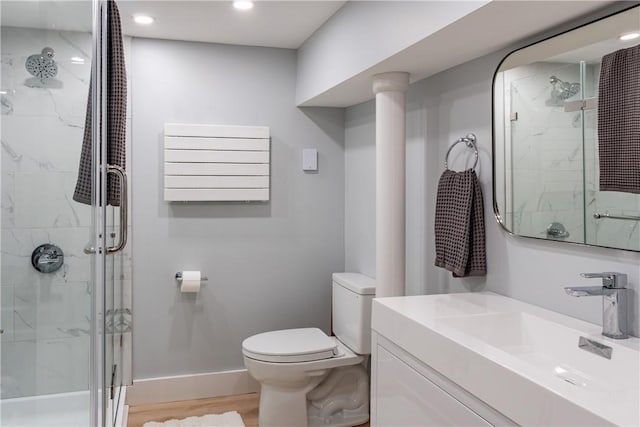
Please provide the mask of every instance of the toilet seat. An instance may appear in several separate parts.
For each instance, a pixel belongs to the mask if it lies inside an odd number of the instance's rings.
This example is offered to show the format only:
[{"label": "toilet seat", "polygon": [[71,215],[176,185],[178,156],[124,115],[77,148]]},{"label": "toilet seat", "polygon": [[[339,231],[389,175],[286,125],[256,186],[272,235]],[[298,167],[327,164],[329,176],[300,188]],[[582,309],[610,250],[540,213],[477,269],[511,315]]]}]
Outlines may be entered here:
[{"label": "toilet seat", "polygon": [[260,361],[276,363],[291,363],[308,362],[333,358],[340,355],[336,341],[317,328],[301,328],[266,332],[255,335],[244,340],[242,347],[243,354],[247,357]]}]

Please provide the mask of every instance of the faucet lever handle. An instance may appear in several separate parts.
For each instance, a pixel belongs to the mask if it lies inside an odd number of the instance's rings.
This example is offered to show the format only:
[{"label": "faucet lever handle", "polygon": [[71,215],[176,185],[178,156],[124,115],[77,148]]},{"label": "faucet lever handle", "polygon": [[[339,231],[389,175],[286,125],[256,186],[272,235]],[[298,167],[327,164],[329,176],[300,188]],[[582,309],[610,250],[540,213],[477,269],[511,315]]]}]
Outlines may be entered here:
[{"label": "faucet lever handle", "polygon": [[627,284],[627,275],[623,273],[615,272],[601,272],[599,273],[581,273],[580,276],[587,278],[602,278],[603,282],[603,286],[607,288],[625,288]]}]

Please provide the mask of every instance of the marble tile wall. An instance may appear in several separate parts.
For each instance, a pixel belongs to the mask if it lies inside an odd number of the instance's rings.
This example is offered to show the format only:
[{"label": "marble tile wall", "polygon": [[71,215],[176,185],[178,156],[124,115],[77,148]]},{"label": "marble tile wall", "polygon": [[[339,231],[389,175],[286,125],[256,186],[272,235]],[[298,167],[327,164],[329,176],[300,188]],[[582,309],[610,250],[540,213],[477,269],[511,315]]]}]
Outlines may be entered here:
[{"label": "marble tile wall", "polygon": [[[537,237],[545,237],[545,230],[548,224],[554,221],[563,223],[571,235],[564,240],[629,249],[640,250],[640,222],[593,218],[594,212],[628,215],[637,215],[640,211],[640,195],[615,192],[599,192],[598,187],[599,179],[597,133],[597,110],[586,110],[583,120],[579,112],[565,112],[563,107],[554,103],[550,97],[551,87],[549,77],[554,75],[567,82],[580,82],[579,64],[539,63],[506,72],[505,98],[512,112],[518,112],[518,119],[510,123],[508,130],[512,140],[509,172],[516,169],[512,185],[510,214],[516,234]],[[599,64],[587,64],[585,72],[584,84],[585,98],[596,97],[599,78]],[[578,94],[570,99],[580,99]]]},{"label": "marble tile wall", "polygon": [[[561,222],[570,234],[566,241],[584,242],[584,221],[583,212],[584,196],[582,172],[583,168],[582,119],[579,112],[566,113],[564,107],[551,96],[553,86],[549,82],[550,76],[555,76],[566,82],[578,82],[581,78],[578,64],[538,63],[506,73],[505,91],[513,113],[517,112],[518,118],[510,123],[511,143],[511,167],[519,172],[513,175],[512,202],[513,227],[516,234],[541,238],[546,238],[546,228],[552,222]],[[579,94],[569,99],[578,99]]]},{"label": "marble tile wall", "polygon": [[[73,391],[87,389],[89,376],[90,282],[90,259],[82,252],[89,239],[91,222],[90,207],[73,201],[72,196],[75,185],[82,140],[89,83],[91,54],[91,35],[86,33],[3,27],[1,35],[1,87],[4,92],[1,96],[2,113],[0,134],[1,224],[0,246],[1,257],[0,295],[2,314],[1,383],[0,396],[6,398]],[[59,69],[55,81],[37,85],[25,68],[26,57],[40,52],[45,47],[53,47]],[[31,252],[41,243],[54,243],[64,251],[65,263],[61,269],[51,274],[40,273],[30,265]],[[122,267],[115,274],[120,284],[130,284],[131,257],[130,250],[118,258]]]}]

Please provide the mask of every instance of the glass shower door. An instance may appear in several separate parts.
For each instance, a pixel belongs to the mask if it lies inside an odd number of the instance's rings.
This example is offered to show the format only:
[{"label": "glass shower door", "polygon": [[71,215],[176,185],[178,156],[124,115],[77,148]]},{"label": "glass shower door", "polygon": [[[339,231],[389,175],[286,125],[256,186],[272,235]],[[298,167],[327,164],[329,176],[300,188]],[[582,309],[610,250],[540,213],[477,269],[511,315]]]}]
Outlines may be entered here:
[{"label": "glass shower door", "polygon": [[[127,56],[130,51],[130,40],[123,38],[121,51],[118,41],[121,35],[113,34],[103,38],[102,50],[106,53],[101,56],[103,74],[101,78],[103,94],[103,100],[108,99],[110,104],[102,104],[102,136],[100,171],[103,184],[101,200],[105,201],[102,207],[104,244],[101,261],[104,267],[104,291],[103,295],[104,329],[104,361],[103,365],[102,402],[104,406],[104,426],[115,425],[123,416],[118,412],[124,405],[123,386],[130,383],[131,348],[131,246],[129,239],[130,196],[126,165],[130,163],[130,145],[126,129],[117,125],[130,120],[130,113],[125,116],[120,113],[123,107],[120,102],[125,101],[121,94],[122,82],[119,77],[121,71],[126,71]],[[116,3],[103,1],[101,21],[105,32],[119,30],[119,25],[115,25],[118,12]],[[112,40],[113,45],[106,47],[104,39]],[[104,71],[113,70],[109,77]],[[105,137],[109,131],[108,141]]]},{"label": "glass shower door", "polygon": [[[130,200],[126,191],[122,196],[127,202],[118,207],[106,206],[106,226],[108,239],[107,255],[105,259],[106,282],[105,291],[105,329],[106,333],[105,352],[106,381],[105,388],[108,395],[108,412],[113,425],[121,414],[118,413],[123,396],[122,391],[129,382],[130,373],[128,369],[129,365],[125,349],[130,349],[131,341],[131,309],[129,305],[131,288],[131,256],[129,239],[130,229],[128,223]],[[117,176],[127,182],[122,188],[128,189],[128,179],[125,171],[119,171]]]},{"label": "glass shower door", "polygon": [[[105,363],[106,320],[107,238],[106,208],[102,194],[107,171],[104,165],[104,119],[105,105],[98,102],[104,89],[104,76],[99,74],[104,52],[104,13],[102,0],[58,1],[4,1],[0,2],[2,22],[0,33],[1,72],[0,161],[1,201],[0,258],[0,315],[2,334],[0,348],[0,426],[105,426],[111,423],[111,414],[107,412],[110,384]],[[90,131],[89,156],[94,166],[90,178],[93,192],[82,204],[73,199],[85,130]],[[85,121],[90,81],[94,81],[90,109],[94,119],[92,128],[86,130]]]},{"label": "glass shower door", "polygon": [[580,65],[576,64],[541,62],[518,68],[518,72],[506,73],[510,110],[509,115],[510,121],[509,170],[518,171],[510,182],[507,211],[510,215],[512,229],[516,234],[532,237],[554,239],[572,242],[584,242],[584,225],[583,206],[584,196],[583,175],[582,112],[567,112],[564,107],[565,101],[579,99],[578,86],[580,79]]},{"label": "glass shower door", "polygon": [[[108,163],[110,144],[115,144],[117,137],[110,134],[107,141],[107,130],[112,131],[110,110],[119,106],[106,104],[106,100],[112,98],[107,84],[111,83],[105,71],[116,66],[107,50],[106,40],[113,36],[103,36],[97,48],[102,52],[98,69],[103,73],[97,81],[101,81],[102,101],[99,109],[101,114],[100,145],[97,155],[96,163],[100,165],[97,178],[100,182],[100,197],[96,204],[96,210],[100,210],[95,219],[102,219],[97,237],[100,241],[97,271],[104,285],[101,294],[96,300],[96,311],[104,314],[95,336],[100,336],[97,345],[102,356],[96,360],[96,388],[98,392],[97,413],[102,417],[98,424],[102,426],[114,426],[122,417],[118,410],[123,406],[122,386],[128,383],[129,373],[124,369],[130,367],[130,360],[126,360],[123,350],[131,341],[131,315],[130,304],[124,301],[130,301],[131,278],[130,245],[128,238],[130,228],[128,224],[130,200],[128,189],[128,178],[124,167]],[[100,19],[103,35],[110,31],[110,18],[108,14],[114,12],[109,2],[100,0]],[[125,158],[129,158],[130,145],[126,143]],[[112,184],[120,189],[116,192],[107,186]]]}]

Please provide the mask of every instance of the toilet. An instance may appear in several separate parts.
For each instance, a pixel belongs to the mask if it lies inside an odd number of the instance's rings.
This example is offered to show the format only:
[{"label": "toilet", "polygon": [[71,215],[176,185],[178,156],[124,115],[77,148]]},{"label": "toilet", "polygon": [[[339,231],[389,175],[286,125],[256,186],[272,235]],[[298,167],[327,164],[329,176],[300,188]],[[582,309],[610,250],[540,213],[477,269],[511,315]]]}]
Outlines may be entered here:
[{"label": "toilet", "polygon": [[259,427],[300,427],[311,426],[342,427],[355,426],[366,422],[369,418],[369,384],[366,366],[371,349],[371,304],[375,294],[375,281],[367,276],[355,273],[333,273],[332,278],[332,322],[335,336],[328,336],[318,328],[287,329],[262,333],[246,338],[242,344],[244,363],[250,375],[260,382]]}]

